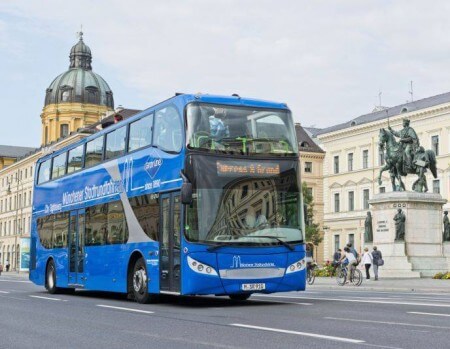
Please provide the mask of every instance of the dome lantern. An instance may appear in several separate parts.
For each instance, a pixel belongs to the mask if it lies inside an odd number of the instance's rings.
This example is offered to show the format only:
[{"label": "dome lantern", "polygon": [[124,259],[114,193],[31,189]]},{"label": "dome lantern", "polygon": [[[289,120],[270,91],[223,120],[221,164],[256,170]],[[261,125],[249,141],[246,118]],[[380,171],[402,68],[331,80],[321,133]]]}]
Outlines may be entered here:
[{"label": "dome lantern", "polygon": [[92,56],[90,48],[84,43],[83,38],[83,32],[81,31],[78,33],[79,37],[79,42],[72,47],[70,54],[70,68],[82,68],[88,70],[92,70],[91,64],[92,60]]}]

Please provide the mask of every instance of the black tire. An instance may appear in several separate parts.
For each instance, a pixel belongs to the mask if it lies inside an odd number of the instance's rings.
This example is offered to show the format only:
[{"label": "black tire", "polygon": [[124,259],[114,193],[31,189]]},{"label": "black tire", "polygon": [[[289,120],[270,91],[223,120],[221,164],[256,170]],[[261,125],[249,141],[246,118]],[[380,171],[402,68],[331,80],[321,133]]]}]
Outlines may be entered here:
[{"label": "black tire", "polygon": [[53,260],[50,260],[50,261],[47,266],[46,273],[45,283],[45,287],[50,294],[56,294],[60,292],[60,290],[56,285],[56,270],[55,265]]},{"label": "black tire", "polygon": [[245,301],[249,299],[251,295],[252,294],[231,294],[233,295],[229,295],[229,298],[234,301]]},{"label": "black tire", "polygon": [[362,283],[363,279],[361,271],[359,269],[355,269],[353,275],[352,281],[353,285],[358,286],[360,286]]},{"label": "black tire", "polygon": [[315,280],[315,271],[311,269],[307,271],[307,282],[309,285],[313,285]]},{"label": "black tire", "polygon": [[136,261],[132,270],[131,281],[131,287],[133,295],[135,301],[139,303],[144,304],[151,302],[154,298],[148,292],[148,274],[146,268],[145,260],[141,257]]},{"label": "black tire", "polygon": [[336,271],[336,277],[337,283],[339,286],[343,286],[345,284],[346,278],[346,272],[344,268],[338,267]]}]

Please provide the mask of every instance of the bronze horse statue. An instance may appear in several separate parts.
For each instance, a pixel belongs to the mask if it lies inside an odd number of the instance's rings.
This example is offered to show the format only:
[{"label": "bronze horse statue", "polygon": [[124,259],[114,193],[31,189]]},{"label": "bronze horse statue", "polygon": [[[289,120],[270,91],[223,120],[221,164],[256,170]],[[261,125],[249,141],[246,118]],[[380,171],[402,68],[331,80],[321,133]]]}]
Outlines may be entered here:
[{"label": "bronze horse statue", "polygon": [[[410,174],[418,174],[419,178],[413,185],[413,190],[421,191],[416,184],[423,178],[425,182],[424,172],[429,168],[435,178],[437,177],[436,160],[435,154],[433,150],[428,150],[424,151],[424,156],[428,161],[419,161],[418,159],[414,158],[411,165],[406,167],[404,149],[402,143],[398,143],[392,133],[381,127],[379,134],[379,148],[382,152],[386,148],[385,159],[385,166],[381,168],[378,178],[379,186],[382,182],[381,177],[383,172],[387,170],[389,171],[391,179],[393,191],[405,191],[406,189],[401,177]],[[411,154],[414,156],[417,154]],[[398,180],[398,186],[396,183]]]}]

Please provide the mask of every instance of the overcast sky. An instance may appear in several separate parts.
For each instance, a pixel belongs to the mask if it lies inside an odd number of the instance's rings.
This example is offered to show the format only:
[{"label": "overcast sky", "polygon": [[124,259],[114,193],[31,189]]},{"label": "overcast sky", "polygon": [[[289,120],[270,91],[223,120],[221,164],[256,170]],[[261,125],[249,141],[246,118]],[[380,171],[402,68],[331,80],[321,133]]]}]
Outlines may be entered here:
[{"label": "overcast sky", "polygon": [[332,1],[198,0],[187,1],[79,0],[70,2],[54,0],[27,1],[23,0],[0,0],[0,99],[2,110],[0,133],[0,144],[30,146],[39,146],[41,139],[41,114],[46,89],[54,78],[69,67],[69,50],[77,41],[76,33],[82,23],[85,42],[93,52],[93,70],[108,82],[113,91],[116,104],[129,108],[144,109],[179,92],[221,94],[237,93],[242,96],[286,102],[293,112],[295,120],[305,126],[327,127],[372,111],[378,103],[378,93],[382,90],[382,104],[390,107],[410,100],[410,80],[414,81],[414,100],[450,91],[450,1]]}]

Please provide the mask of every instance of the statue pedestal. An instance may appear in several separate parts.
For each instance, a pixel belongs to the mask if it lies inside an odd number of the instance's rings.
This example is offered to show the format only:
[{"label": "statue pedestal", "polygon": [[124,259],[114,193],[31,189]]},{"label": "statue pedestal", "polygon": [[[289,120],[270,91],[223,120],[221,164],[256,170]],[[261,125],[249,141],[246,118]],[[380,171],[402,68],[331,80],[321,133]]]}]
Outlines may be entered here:
[{"label": "statue pedestal", "polygon": [[[373,219],[373,243],[382,253],[386,264],[379,269],[380,277],[430,277],[439,272],[447,270],[448,265],[442,240],[442,207],[446,202],[439,194],[431,193],[400,192],[376,194],[370,202]],[[396,232],[394,218],[399,207],[406,216],[405,227],[405,236],[404,241],[395,241]],[[450,253],[446,256],[450,258]]]},{"label": "statue pedestal", "polygon": [[450,243],[449,241],[445,241],[443,247],[443,253],[446,258],[447,258],[447,262],[448,266],[447,271],[450,271]]}]

